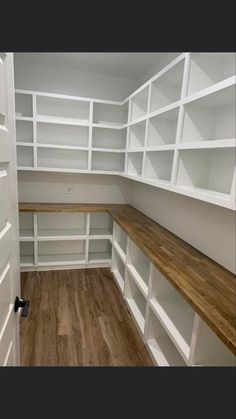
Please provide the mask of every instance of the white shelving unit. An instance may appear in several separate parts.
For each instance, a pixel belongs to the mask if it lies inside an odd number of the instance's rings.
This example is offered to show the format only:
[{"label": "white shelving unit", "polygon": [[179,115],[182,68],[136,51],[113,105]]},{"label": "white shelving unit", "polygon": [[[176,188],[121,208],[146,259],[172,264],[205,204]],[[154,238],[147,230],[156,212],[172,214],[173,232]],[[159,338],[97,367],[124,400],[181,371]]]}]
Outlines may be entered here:
[{"label": "white shelving unit", "polygon": [[128,237],[126,232],[116,223],[114,223],[112,248],[112,264],[111,269],[115,280],[141,335],[144,342],[155,364],[162,366],[193,366],[236,365],[236,358],[232,353],[198,315],[191,306],[168,280],[150,261],[133,241]]},{"label": "white shelving unit", "polygon": [[69,212],[55,213],[40,212],[38,213],[20,213],[19,223],[20,231],[20,257],[22,270],[47,269],[57,269],[64,266],[71,267],[84,267],[92,265],[98,267],[107,266],[111,266],[111,247],[113,224],[110,215],[106,213],[73,213]]},{"label": "white shelving unit", "polygon": [[[16,133],[18,164],[18,170],[25,170],[104,174],[114,174],[227,208],[235,210],[235,161],[234,157],[236,144],[235,135],[235,53],[183,53],[174,60],[122,102],[102,100],[22,90],[16,90]],[[226,184],[219,185],[223,170],[219,164],[212,162],[222,158],[224,167],[228,166]],[[210,158],[210,181],[208,182],[204,167]],[[203,174],[204,179],[199,181]]]}]

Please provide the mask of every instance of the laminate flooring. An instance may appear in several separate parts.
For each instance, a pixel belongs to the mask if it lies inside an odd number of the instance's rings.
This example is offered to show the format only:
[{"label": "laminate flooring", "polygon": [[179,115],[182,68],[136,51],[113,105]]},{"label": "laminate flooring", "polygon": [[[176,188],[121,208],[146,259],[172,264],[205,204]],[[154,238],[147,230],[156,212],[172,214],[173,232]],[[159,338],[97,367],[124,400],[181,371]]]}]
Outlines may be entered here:
[{"label": "laminate flooring", "polygon": [[21,297],[30,300],[29,317],[20,319],[21,366],[153,366],[152,361],[110,272],[108,268],[93,269],[27,272],[21,274]]}]

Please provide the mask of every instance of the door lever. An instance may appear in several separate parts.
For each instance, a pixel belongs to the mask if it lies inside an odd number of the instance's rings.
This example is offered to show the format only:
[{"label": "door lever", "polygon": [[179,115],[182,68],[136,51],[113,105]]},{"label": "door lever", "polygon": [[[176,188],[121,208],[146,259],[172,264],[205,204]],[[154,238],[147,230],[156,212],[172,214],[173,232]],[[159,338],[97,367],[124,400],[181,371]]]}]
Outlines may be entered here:
[{"label": "door lever", "polygon": [[30,301],[28,300],[21,299],[17,296],[14,303],[14,311],[17,312],[19,308],[22,308],[21,315],[23,317],[28,317],[28,312]]}]

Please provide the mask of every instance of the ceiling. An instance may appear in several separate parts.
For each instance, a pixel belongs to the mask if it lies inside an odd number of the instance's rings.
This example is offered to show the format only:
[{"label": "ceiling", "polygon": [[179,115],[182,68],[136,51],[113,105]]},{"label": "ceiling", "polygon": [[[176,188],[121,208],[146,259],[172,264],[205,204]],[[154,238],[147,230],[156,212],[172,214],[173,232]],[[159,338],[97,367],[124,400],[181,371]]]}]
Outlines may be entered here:
[{"label": "ceiling", "polygon": [[150,72],[150,69],[158,67],[161,63],[166,61],[167,55],[168,57],[173,53],[160,53],[156,52],[150,53],[134,53],[130,52],[124,53],[96,53],[53,53],[14,53],[15,61],[22,61],[38,65],[59,66],[63,68],[69,68],[73,70],[90,72],[95,73],[100,73],[112,76],[129,78],[138,80],[145,76],[146,73]]}]

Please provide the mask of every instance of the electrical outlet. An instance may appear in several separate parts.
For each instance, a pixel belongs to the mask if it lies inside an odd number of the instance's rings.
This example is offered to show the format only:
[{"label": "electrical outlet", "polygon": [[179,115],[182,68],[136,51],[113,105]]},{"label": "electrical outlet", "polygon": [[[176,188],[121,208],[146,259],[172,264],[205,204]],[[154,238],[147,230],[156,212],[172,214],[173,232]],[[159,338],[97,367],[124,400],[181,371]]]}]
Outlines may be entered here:
[{"label": "electrical outlet", "polygon": [[68,186],[67,189],[67,194],[72,194],[73,193],[73,189],[72,186]]}]

